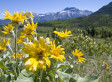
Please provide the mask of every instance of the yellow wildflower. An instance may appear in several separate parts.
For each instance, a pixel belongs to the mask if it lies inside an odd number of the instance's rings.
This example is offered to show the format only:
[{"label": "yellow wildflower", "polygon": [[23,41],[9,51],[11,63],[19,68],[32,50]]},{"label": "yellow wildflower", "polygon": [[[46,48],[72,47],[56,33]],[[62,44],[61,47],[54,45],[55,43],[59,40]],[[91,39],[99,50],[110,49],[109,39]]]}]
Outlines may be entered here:
[{"label": "yellow wildflower", "polygon": [[26,38],[22,32],[21,34],[18,38],[17,43],[24,43],[24,38]]},{"label": "yellow wildflower", "polygon": [[35,31],[37,27],[37,23],[35,24],[34,25],[32,20],[31,24],[29,22],[26,27],[25,25],[23,32],[22,31],[22,36],[29,39],[30,41],[34,38],[33,37],[32,35],[35,34],[38,34],[33,31]]},{"label": "yellow wildflower", "polygon": [[28,14],[29,17],[33,17],[33,15],[30,11]]},{"label": "yellow wildflower", "polygon": [[17,43],[24,43],[24,40],[23,39],[19,39],[18,41],[17,39]]},{"label": "yellow wildflower", "polygon": [[0,44],[0,52],[4,51],[4,50]]},{"label": "yellow wildflower", "polygon": [[[24,55],[24,53],[17,53],[16,56],[18,58],[22,58]],[[13,58],[15,58],[15,52],[13,55]]]},{"label": "yellow wildflower", "polygon": [[85,62],[86,59],[82,57],[78,57],[77,61],[81,63]]},{"label": "yellow wildflower", "polygon": [[83,56],[82,51],[81,53],[79,48],[79,50],[77,49],[75,49],[75,53],[73,50],[72,53],[72,54],[78,57]]},{"label": "yellow wildflower", "polygon": [[59,59],[62,63],[64,59],[65,61],[65,59],[64,55],[61,55],[66,53],[63,51],[65,49],[60,47],[63,45],[60,45],[56,47],[55,43],[55,39],[52,44],[52,41],[51,44],[51,52],[52,54],[50,58],[56,59],[58,63],[58,61]]},{"label": "yellow wildflower", "polygon": [[61,32],[54,31],[54,33],[63,38],[71,36],[74,36],[69,34],[71,34],[71,31],[68,31],[67,33],[67,28],[65,34],[63,31]]},{"label": "yellow wildflower", "polygon": [[75,49],[75,53],[73,50],[72,53],[72,54],[78,57],[77,61],[81,63],[84,62],[85,62],[86,59],[80,56],[83,56],[82,51],[81,53],[79,48],[79,50],[77,49]]},{"label": "yellow wildflower", "polygon": [[5,26],[3,27],[4,31],[2,31],[3,33],[8,35],[13,31],[14,27],[12,25],[8,24],[8,26]]},{"label": "yellow wildflower", "polygon": [[35,39],[33,42],[34,43],[27,44],[29,43],[25,43],[25,48],[23,48],[23,49],[25,53],[25,54],[29,54],[29,57],[25,58],[24,61],[24,68],[25,66],[27,71],[31,71],[31,69],[34,73],[38,68],[39,67],[40,67],[44,70],[46,70],[46,64],[49,68],[51,64],[51,63],[49,59],[48,58],[49,54],[50,56],[50,46],[48,40],[49,39],[43,39],[45,38],[41,37],[40,36],[39,41]]},{"label": "yellow wildflower", "polygon": [[[3,47],[0,45],[0,52],[4,51]],[[1,35],[0,38],[1,40]]]},{"label": "yellow wildflower", "polygon": [[106,70],[109,71],[109,67],[106,62],[103,62],[103,66],[104,65]]},{"label": "yellow wildflower", "polygon": [[26,17],[27,13],[23,14],[22,10],[19,14],[17,10],[16,14],[15,12],[14,15],[12,15],[6,10],[4,11],[5,15],[4,14],[5,18],[2,20],[9,19],[10,19],[13,24],[16,24],[14,23],[18,24],[20,21],[23,25],[24,21],[25,20],[29,18]]},{"label": "yellow wildflower", "polygon": [[10,40],[11,39],[7,39],[5,40],[4,38],[0,41],[0,45],[4,52],[5,50],[6,52],[6,46],[9,44]]}]

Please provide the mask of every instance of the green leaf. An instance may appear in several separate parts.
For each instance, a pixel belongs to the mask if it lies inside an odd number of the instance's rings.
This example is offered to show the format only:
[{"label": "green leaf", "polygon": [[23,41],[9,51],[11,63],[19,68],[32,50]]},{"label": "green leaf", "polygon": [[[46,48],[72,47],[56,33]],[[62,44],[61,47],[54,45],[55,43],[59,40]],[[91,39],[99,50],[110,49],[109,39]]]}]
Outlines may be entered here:
[{"label": "green leaf", "polygon": [[67,68],[65,72],[65,73],[69,73],[69,74],[73,72],[73,68]]},{"label": "green leaf", "polygon": [[86,76],[83,78],[76,74],[73,74],[72,77],[69,82],[98,82],[98,80],[99,80],[97,76],[89,76],[91,75]]},{"label": "green leaf", "polygon": [[50,81],[53,82],[54,80],[53,76],[49,74],[48,76]]},{"label": "green leaf", "polygon": [[3,69],[7,69],[3,63],[4,62],[0,61],[0,68]]},{"label": "green leaf", "polygon": [[69,82],[69,81],[71,77],[71,75],[60,71],[58,70],[57,72],[61,80],[61,82],[65,81],[63,82]]},{"label": "green leaf", "polygon": [[99,80],[97,76],[89,76],[91,75],[86,76],[83,78],[76,74],[72,74],[74,75],[66,73],[65,73],[58,70],[57,72],[59,77],[60,77],[61,81],[64,82],[62,81],[67,82],[98,82],[98,80]]},{"label": "green leaf", "polygon": [[58,64],[57,67],[57,69],[62,69],[70,67],[70,63],[66,61],[65,60],[62,64]]},{"label": "green leaf", "polygon": [[90,76],[85,76],[83,79],[78,81],[79,82],[98,82],[98,80],[99,80],[97,76],[92,76],[88,75]]},{"label": "green leaf", "polygon": [[6,82],[10,82],[11,78],[11,76],[9,75],[7,75]]},{"label": "green leaf", "polygon": [[11,71],[15,71],[13,69],[13,63],[9,63],[11,64],[6,64],[7,69]]},{"label": "green leaf", "polygon": [[34,82],[33,78],[31,76],[31,72],[27,72],[24,68],[17,78],[16,82]]},{"label": "green leaf", "polygon": [[76,74],[73,74],[69,81],[70,82],[81,82],[78,80],[83,80],[83,78]]},{"label": "green leaf", "polygon": [[61,69],[68,68],[70,66],[66,65],[62,65],[56,69]]},{"label": "green leaf", "polygon": [[49,80],[45,78],[44,79],[43,77],[42,82],[49,82]]},{"label": "green leaf", "polygon": [[32,72],[29,72],[25,69],[24,68],[21,72],[24,76],[29,77],[32,75]]},{"label": "green leaf", "polygon": [[65,61],[61,64],[58,64],[57,69],[58,70],[64,71],[66,73],[70,73],[68,74],[72,73],[73,69],[73,65],[69,65],[71,64],[67,61]]},{"label": "green leaf", "polygon": [[5,74],[0,77],[0,82],[10,82],[11,78],[11,77],[12,76],[8,75]]}]

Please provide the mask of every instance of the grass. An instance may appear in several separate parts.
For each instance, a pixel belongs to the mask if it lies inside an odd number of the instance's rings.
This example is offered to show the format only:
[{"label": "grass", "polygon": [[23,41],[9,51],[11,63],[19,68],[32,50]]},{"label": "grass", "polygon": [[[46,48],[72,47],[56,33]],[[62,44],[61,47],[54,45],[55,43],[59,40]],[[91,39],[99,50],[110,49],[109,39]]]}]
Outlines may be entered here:
[{"label": "grass", "polygon": [[[111,61],[112,57],[103,55],[101,56],[85,56],[86,60],[87,59],[85,63],[83,64],[74,64],[73,61],[69,60],[69,62],[72,62],[70,63],[74,65],[74,74],[78,74],[83,77],[87,75],[98,75],[99,71],[100,72],[103,60],[104,62],[105,60],[108,64],[110,68],[110,70],[108,71],[103,70],[99,75],[100,79],[99,78],[99,82],[111,82],[112,80],[111,76],[112,78],[112,68],[111,70],[112,60]],[[67,55],[69,55],[68,53]]]}]

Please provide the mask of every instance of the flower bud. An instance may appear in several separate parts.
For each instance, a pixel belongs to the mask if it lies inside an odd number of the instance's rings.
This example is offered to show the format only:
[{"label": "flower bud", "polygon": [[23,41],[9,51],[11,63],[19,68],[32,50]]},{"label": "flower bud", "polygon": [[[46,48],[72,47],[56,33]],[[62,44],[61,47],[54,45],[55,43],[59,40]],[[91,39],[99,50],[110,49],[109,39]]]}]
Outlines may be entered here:
[{"label": "flower bud", "polygon": [[10,48],[10,44],[7,44],[6,47],[10,49],[13,54],[13,51],[11,47]]},{"label": "flower bud", "polygon": [[13,35],[14,39],[15,38],[15,34],[13,30],[9,32]]},{"label": "flower bud", "polygon": [[24,20],[24,25],[27,25],[28,24],[28,20]]},{"label": "flower bud", "polygon": [[106,69],[106,66],[103,64],[101,68],[102,68],[102,70]]},{"label": "flower bud", "polygon": [[9,48],[10,46],[10,44],[7,44],[6,47]]},{"label": "flower bud", "polygon": [[102,69],[102,70],[105,69],[107,71],[109,71],[109,65],[108,67],[107,63],[103,62]]},{"label": "flower bud", "polygon": [[29,17],[28,20],[29,22],[33,21],[33,17]]},{"label": "flower bud", "polygon": [[72,59],[70,55],[69,57],[71,59]]},{"label": "flower bud", "polygon": [[58,78],[58,75],[56,73],[55,78]]}]

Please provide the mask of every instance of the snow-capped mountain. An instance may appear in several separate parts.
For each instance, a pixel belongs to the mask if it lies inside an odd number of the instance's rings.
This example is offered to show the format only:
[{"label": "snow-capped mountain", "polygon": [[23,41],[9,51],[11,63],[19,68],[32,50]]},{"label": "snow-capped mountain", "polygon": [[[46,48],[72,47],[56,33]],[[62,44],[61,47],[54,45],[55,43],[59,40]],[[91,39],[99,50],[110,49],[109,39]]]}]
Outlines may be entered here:
[{"label": "snow-capped mountain", "polygon": [[41,14],[32,13],[34,14],[34,22],[41,22],[55,20],[64,19],[75,18],[80,17],[87,16],[93,13],[91,12],[93,11],[83,10],[79,10],[78,8],[72,7],[69,7],[65,8],[65,9],[55,13],[51,13]]}]

